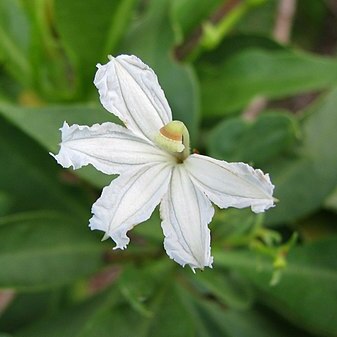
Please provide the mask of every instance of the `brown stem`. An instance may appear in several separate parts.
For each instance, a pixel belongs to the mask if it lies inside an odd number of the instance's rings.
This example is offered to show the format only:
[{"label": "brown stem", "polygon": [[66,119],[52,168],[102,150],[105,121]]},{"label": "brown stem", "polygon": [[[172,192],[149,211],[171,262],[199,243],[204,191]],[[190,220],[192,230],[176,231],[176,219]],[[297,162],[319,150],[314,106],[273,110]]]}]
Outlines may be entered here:
[{"label": "brown stem", "polygon": [[324,0],[325,3],[328,8],[334,16],[337,16],[337,2],[334,0]]},{"label": "brown stem", "polygon": [[14,290],[8,289],[6,290],[2,290],[0,293],[0,314],[3,313],[10,304],[15,297],[15,293]]},{"label": "brown stem", "polygon": [[284,44],[289,42],[289,39],[296,7],[296,0],[281,0],[279,3],[277,16],[276,19],[273,35],[276,41]]}]

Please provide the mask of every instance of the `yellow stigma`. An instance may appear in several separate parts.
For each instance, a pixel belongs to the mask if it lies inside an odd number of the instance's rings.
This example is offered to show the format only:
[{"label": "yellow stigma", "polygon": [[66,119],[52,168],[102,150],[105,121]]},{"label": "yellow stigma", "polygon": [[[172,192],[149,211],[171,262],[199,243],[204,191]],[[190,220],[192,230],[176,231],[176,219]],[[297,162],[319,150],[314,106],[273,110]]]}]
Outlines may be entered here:
[{"label": "yellow stigma", "polygon": [[188,131],[186,127],[183,122],[177,121],[171,121],[160,129],[158,133],[155,138],[155,142],[161,147],[169,152],[177,153],[182,160],[188,157],[190,152],[189,145],[189,135]]}]

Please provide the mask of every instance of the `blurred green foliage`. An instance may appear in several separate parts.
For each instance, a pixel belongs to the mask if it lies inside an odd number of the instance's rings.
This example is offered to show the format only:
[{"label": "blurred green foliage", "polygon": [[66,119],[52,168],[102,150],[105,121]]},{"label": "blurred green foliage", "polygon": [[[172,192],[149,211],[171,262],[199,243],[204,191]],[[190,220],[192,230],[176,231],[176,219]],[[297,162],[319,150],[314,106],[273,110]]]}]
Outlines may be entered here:
[{"label": "blurred green foliage", "polygon": [[[333,3],[325,0],[298,0],[291,37],[287,45],[275,40],[273,31],[280,1],[274,0],[71,0],[0,0],[0,332],[0,337],[105,336],[208,337],[337,336],[337,229],[337,158],[336,154],[337,136],[337,36],[335,26],[337,18]],[[247,162],[270,173],[279,203],[262,217],[247,210],[217,210],[211,227],[214,268],[196,274],[175,264],[164,253],[158,214],[132,231],[130,247],[125,251],[112,251],[112,242],[100,242],[100,237],[87,229],[91,205],[112,177],[105,176],[88,167],[74,172],[61,169],[47,153],[58,150],[59,129],[64,121],[87,125],[107,121],[120,122],[100,106],[97,93],[92,83],[96,62],[106,62],[107,54],[134,53],[155,69],[176,119],[184,121],[191,133],[193,147],[218,159]],[[263,102],[256,114],[251,114],[252,102]],[[296,243],[291,238],[295,231],[300,236]]]}]

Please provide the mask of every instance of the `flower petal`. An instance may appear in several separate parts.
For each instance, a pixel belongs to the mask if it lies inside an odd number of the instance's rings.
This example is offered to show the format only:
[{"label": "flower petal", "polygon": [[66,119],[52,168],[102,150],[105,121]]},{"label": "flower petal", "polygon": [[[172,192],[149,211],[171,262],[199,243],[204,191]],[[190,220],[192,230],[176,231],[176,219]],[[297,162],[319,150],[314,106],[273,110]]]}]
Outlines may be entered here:
[{"label": "flower petal", "polygon": [[260,169],[254,169],[249,165],[242,163],[229,163],[200,155],[194,154],[187,158],[184,163],[191,176],[193,181],[198,187],[202,191],[217,205],[221,208],[234,207],[238,208],[249,207],[256,213],[265,211],[269,208],[274,206],[274,198],[272,197],[274,186],[271,182],[268,174],[264,174]]},{"label": "flower petal", "polygon": [[159,129],[172,120],[172,114],[163,91],[160,86],[156,75],[151,68],[150,68],[135,56],[121,55],[115,58],[110,57],[110,62],[104,65],[98,64],[98,70],[94,79],[94,83],[99,92],[102,105],[110,112],[119,117],[125,124],[128,128],[138,135],[144,136],[152,141],[159,130]]},{"label": "flower petal", "polygon": [[192,269],[197,268],[203,269],[205,265],[211,267],[213,259],[210,255],[210,232],[207,225],[211,220],[214,214],[214,210],[210,202],[204,194],[195,187],[183,165],[177,165],[173,170],[171,181],[168,192],[164,197],[161,204],[160,211],[162,219],[162,226],[165,237],[164,246],[167,253],[170,257],[183,266],[186,264],[190,265]]},{"label": "flower petal", "polygon": [[91,164],[97,169],[107,174],[113,174],[120,173],[130,168],[152,162],[167,162],[171,158],[169,154],[159,148],[154,146],[147,141],[134,135],[132,132],[121,126],[111,123],[96,124],[90,127],[86,126],[74,125],[70,126],[65,122],[61,129],[62,137],[60,152],[54,156],[58,163],[67,168],[71,166],[76,169],[86,165]]},{"label": "flower petal", "polygon": [[148,219],[159,202],[167,190],[171,175],[171,166],[166,164],[157,164],[153,165],[146,165],[141,168],[131,170],[126,172],[117,178],[108,186],[104,188],[101,196],[94,204],[92,208],[93,217],[91,218],[89,226],[93,230],[97,229],[103,231],[116,242],[116,248],[124,249],[129,242],[129,238],[126,235],[127,231],[131,229],[136,225]]}]

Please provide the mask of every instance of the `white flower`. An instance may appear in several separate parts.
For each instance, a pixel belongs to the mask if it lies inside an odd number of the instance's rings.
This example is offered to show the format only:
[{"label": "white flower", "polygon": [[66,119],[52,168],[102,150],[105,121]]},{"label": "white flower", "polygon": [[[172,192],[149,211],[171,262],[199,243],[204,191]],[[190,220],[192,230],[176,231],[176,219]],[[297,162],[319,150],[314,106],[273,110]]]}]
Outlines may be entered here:
[{"label": "white flower", "polygon": [[171,110],[154,72],[138,58],[134,56],[121,55],[115,58],[109,57],[110,61],[104,65],[99,64],[94,83],[99,91],[101,102],[106,109],[120,118],[127,128],[111,123],[96,124],[92,126],[69,125],[65,122],[62,128],[62,139],[60,151],[55,157],[58,163],[67,168],[71,166],[76,169],[89,164],[106,174],[120,174],[103,191],[101,196],[92,207],[93,216],[89,225],[92,230],[98,229],[105,232],[105,238],[111,237],[116,243],[116,248],[124,249],[130,241],[126,233],[136,225],[149,219],[156,206],[160,203],[161,225],[165,236],[164,245],[168,256],[183,266],[188,263],[192,269],[207,266],[211,267],[213,259],[210,250],[210,233],[208,226],[215,212],[210,200],[221,208],[235,207],[241,208],[250,206],[254,212],[262,212],[274,205],[273,188],[268,175],[243,163],[229,163],[198,154],[190,154],[188,131],[182,122],[172,120]]}]

